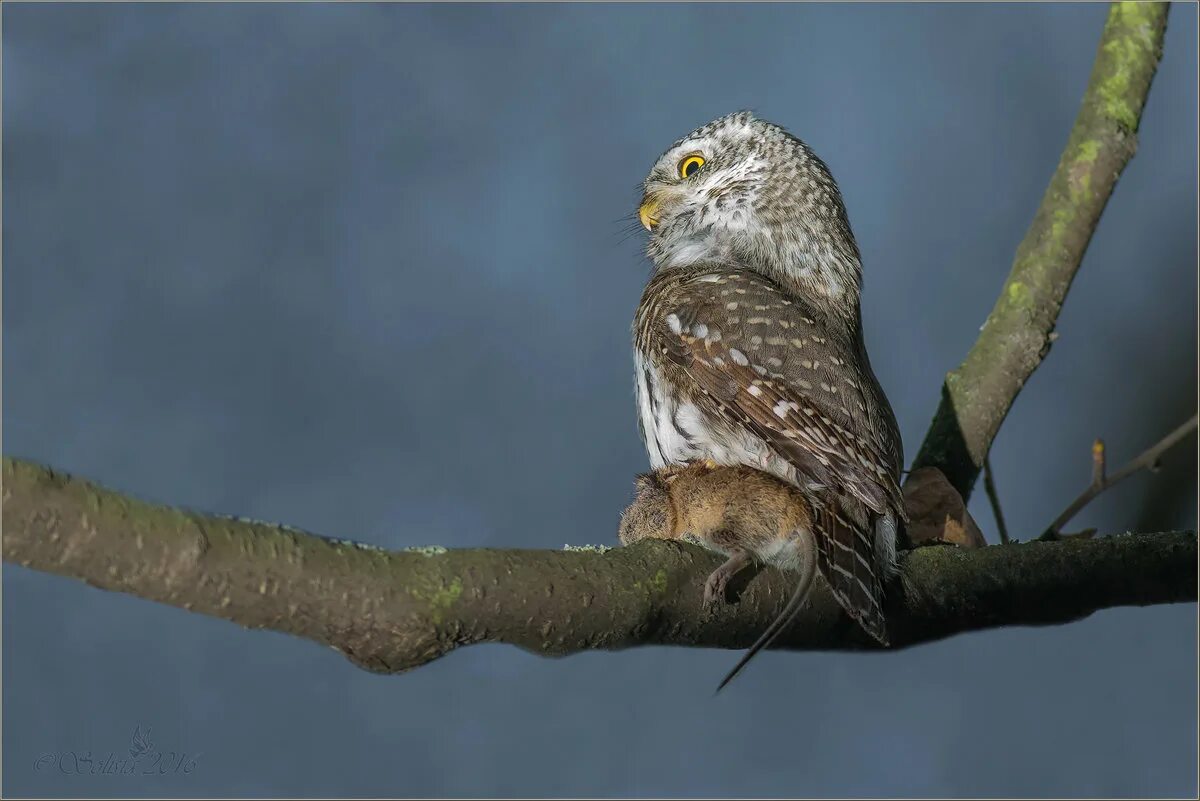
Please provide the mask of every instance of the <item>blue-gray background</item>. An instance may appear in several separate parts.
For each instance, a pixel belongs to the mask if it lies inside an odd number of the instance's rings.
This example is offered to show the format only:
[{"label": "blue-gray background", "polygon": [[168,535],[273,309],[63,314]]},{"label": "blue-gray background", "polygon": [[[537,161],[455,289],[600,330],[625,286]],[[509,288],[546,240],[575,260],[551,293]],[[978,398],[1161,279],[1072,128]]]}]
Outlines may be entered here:
[{"label": "blue-gray background", "polygon": [[[841,184],[864,255],[866,330],[876,369],[896,408],[910,457],[925,431],[943,373],[962,357],[991,305],[1066,139],[1107,13],[1103,6],[146,6],[4,5],[4,453],[46,462],[151,500],[272,520],[394,548],[415,545],[543,547],[608,542],[645,459],[635,428],[628,327],[647,270],[640,236],[621,238],[644,171],[672,140],[712,117],[746,106],[791,128],[823,155]],[[735,652],[655,648],[546,660],[503,645],[468,648],[404,677],[362,673],[331,650],[4,565],[4,789],[5,794],[522,794],[543,795],[1194,794],[1196,790],[1196,606],[1109,610],[1070,626],[976,633],[892,655],[773,654],[762,657],[726,694],[711,696]],[[1061,318],[1060,339],[1006,422],[993,455],[1010,525],[1019,538],[1038,532],[1088,480],[1090,440],[1103,434],[1115,459],[1129,456],[1183,420],[1196,405],[1196,7],[1173,9],[1164,57],[1143,121],[1140,148],[1113,197]],[[1195,525],[1195,468],[1191,442],[1157,476],[1141,475],[1099,500],[1077,522],[1108,531]],[[189,777],[76,777],[32,767],[42,753],[124,751],[139,724],[160,748],[201,754]],[[971,507],[992,539],[992,517],[979,492]]]}]

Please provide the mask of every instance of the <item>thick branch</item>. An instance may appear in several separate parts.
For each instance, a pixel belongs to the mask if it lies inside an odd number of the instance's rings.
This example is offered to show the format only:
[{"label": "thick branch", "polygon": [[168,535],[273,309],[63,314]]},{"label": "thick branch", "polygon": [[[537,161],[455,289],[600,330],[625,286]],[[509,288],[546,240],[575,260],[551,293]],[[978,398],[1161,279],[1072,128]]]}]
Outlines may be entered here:
[{"label": "thick branch", "polygon": [[939,466],[964,498],[968,498],[991,444],[1015,397],[1048,352],[1059,311],[1116,181],[1136,149],[1138,124],[1161,54],[1169,4],[1125,2],[1112,5],[1084,98],[1060,161],[1024,240],[1020,243],[1008,279],[980,335],[961,365],[947,375],[938,410],[912,467]]},{"label": "thick branch", "polygon": [[[190,513],[144,503],[27,462],[4,459],[3,560],[229,620],[251,628],[267,628],[302,636],[338,649],[362,667],[387,673],[425,664],[463,644],[504,641],[540,654],[559,655],[592,648],[618,649],[647,643],[745,648],[772,619],[792,591],[788,577],[769,569],[750,579],[739,601],[710,614],[700,613],[703,581],[722,559],[702,548],[656,540],[608,551],[456,550],[436,548],[391,552],[266,523]],[[901,647],[966,631],[1004,625],[1066,622],[1106,607],[1195,601],[1197,542],[1193,532],[1115,536],[1092,541],[1035,543],[964,550],[948,546],[918,548],[903,560],[901,578],[890,593],[893,642]],[[874,647],[822,586],[779,647],[813,649],[857,649]]]}]

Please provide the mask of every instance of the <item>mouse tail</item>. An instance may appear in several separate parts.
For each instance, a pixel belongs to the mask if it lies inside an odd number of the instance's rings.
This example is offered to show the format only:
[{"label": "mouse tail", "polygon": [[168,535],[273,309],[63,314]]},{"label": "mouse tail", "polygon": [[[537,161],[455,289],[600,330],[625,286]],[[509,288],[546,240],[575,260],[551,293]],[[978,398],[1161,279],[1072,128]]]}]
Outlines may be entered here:
[{"label": "mouse tail", "polygon": [[809,552],[801,568],[795,591],[784,608],[720,683],[716,691],[717,694],[734,679],[761,650],[770,646],[785,629],[793,622],[812,586],[816,573],[816,562],[815,555]]}]

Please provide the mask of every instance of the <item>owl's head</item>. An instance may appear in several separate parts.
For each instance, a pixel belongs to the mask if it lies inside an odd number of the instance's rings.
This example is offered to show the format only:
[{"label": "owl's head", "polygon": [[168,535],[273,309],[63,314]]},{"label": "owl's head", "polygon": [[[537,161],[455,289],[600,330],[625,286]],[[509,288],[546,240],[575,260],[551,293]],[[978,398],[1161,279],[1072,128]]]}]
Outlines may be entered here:
[{"label": "owl's head", "polygon": [[861,282],[860,257],[837,186],[825,164],[801,141],[782,128],[743,111],[716,119],[677,141],[657,160],[646,179],[639,217],[650,233],[648,254],[658,268],[680,267],[705,262],[725,263],[759,271],[797,292],[856,306]]}]

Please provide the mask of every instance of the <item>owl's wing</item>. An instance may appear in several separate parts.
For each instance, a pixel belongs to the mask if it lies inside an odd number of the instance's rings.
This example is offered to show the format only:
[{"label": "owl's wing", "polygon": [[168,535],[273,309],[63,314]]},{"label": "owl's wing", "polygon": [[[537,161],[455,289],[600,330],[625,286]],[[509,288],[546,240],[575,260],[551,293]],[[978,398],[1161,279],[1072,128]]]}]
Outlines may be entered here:
[{"label": "owl's wing", "polygon": [[749,430],[796,469],[802,483],[823,485],[815,523],[819,567],[840,603],[875,637],[886,643],[880,601],[882,594],[872,534],[850,520],[838,504],[838,497],[855,499],[875,515],[904,514],[902,498],[889,456],[862,424],[864,399],[856,395],[857,381],[847,361],[854,356],[841,350],[799,306],[768,283],[742,273],[699,275],[657,303],[660,315],[650,345],[683,370],[712,410],[734,425]]}]

